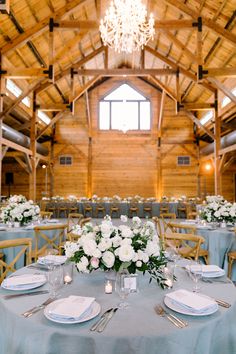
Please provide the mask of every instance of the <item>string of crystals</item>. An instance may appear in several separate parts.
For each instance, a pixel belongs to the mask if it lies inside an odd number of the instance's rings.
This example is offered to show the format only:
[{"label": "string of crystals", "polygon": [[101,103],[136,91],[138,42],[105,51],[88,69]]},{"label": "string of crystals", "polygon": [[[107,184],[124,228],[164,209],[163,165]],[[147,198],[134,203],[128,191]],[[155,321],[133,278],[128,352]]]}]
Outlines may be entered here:
[{"label": "string of crystals", "polygon": [[131,53],[144,47],[150,39],[153,39],[155,33],[154,24],[154,19],[151,13],[148,22],[147,19],[147,12],[146,7],[142,4],[141,0],[114,0],[106,11],[104,20],[101,20],[100,27],[101,36],[103,43],[118,52],[122,52]]}]

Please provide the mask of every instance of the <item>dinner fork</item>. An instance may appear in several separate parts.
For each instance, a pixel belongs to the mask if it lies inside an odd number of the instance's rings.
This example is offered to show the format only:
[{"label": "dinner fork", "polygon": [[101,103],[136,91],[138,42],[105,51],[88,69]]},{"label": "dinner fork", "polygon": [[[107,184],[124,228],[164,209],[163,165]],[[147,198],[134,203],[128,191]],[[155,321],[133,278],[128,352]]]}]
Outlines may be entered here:
[{"label": "dinner fork", "polygon": [[162,317],[165,317],[177,327],[179,328],[183,328],[187,326],[188,324],[187,322],[182,320],[168,312],[164,310],[164,308],[160,305],[158,305],[154,307],[156,313]]},{"label": "dinner fork", "polygon": [[50,298],[48,299],[40,305],[38,305],[27,311],[22,314],[25,318],[31,317],[34,313],[36,313],[41,310],[43,309],[49,304],[55,300],[55,298]]}]

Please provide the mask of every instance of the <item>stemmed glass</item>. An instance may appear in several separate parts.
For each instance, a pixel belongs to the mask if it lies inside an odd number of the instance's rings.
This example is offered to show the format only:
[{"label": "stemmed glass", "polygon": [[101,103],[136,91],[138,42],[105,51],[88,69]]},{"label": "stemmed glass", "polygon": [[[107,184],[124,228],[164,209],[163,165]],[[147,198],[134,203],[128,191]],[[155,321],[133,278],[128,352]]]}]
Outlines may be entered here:
[{"label": "stemmed glass", "polygon": [[50,266],[50,270],[49,270],[47,275],[48,277],[48,281],[50,288],[50,295],[49,293],[50,298],[54,298],[57,297],[58,293],[58,291],[63,285],[63,270],[62,266],[56,265],[58,266],[53,265],[55,266]]},{"label": "stemmed glass", "polygon": [[196,262],[191,262],[188,268],[189,273],[190,277],[193,281],[194,283],[193,292],[198,292],[200,291],[200,287],[198,282],[202,277],[202,264],[198,261],[194,261]]},{"label": "stemmed glass", "polygon": [[173,276],[175,276],[175,272],[176,266],[177,261],[181,258],[180,254],[178,252],[177,248],[173,246],[169,247],[167,247],[165,251],[165,253],[167,257],[169,260],[170,261],[174,262]]}]

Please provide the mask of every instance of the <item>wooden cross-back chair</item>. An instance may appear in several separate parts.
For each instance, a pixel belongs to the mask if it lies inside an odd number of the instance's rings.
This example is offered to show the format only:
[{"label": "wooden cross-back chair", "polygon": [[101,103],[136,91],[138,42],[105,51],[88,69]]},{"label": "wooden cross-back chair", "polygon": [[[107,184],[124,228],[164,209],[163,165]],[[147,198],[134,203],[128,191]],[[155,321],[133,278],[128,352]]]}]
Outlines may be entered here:
[{"label": "wooden cross-back chair", "polygon": [[80,224],[80,221],[84,218],[83,214],[77,213],[69,213],[68,218],[68,232],[71,232],[73,226]]},{"label": "wooden cross-back chair", "polygon": [[[231,278],[232,274],[232,270],[233,264],[236,260],[236,251],[232,251],[228,253],[228,277]],[[236,234],[236,228],[235,226],[234,230],[235,236]]]},{"label": "wooden cross-back chair", "polygon": [[153,222],[154,221],[156,228],[157,233],[160,239],[162,239],[162,232],[161,223],[159,218],[155,216],[156,217],[152,217]]},{"label": "wooden cross-back chair", "polygon": [[19,239],[6,240],[0,241],[0,248],[4,253],[4,249],[14,248],[15,254],[16,254],[13,260],[11,260],[8,264],[4,259],[0,259],[0,282],[2,282],[9,272],[15,272],[16,270],[16,264],[20,259],[23,256],[25,256],[25,265],[26,265],[30,264],[32,260],[31,255],[32,257],[32,239],[30,238],[17,238]]},{"label": "wooden cross-back chair", "polygon": [[120,209],[119,203],[115,201],[112,201],[112,203],[110,209],[110,215],[112,219],[113,215],[114,214],[118,216],[116,217],[119,217]]},{"label": "wooden cross-back chair", "polygon": [[68,224],[61,224],[59,225],[55,225],[37,226],[34,228],[35,242],[35,247],[33,251],[32,252],[32,257],[35,261],[37,260],[39,256],[43,256],[48,248],[52,248],[58,251],[59,255],[61,252],[61,246],[65,240],[66,238]]},{"label": "wooden cross-back chair", "polygon": [[130,218],[134,217],[132,216],[137,216],[139,211],[139,207],[137,202],[133,202],[133,200],[130,204],[130,206],[128,212]]},{"label": "wooden cross-back chair", "polygon": [[82,228],[84,225],[92,220],[92,218],[88,217],[89,218],[84,218],[80,220],[80,223],[79,223]]},{"label": "wooden cross-back chair", "polygon": [[[188,224],[184,224],[170,221],[168,224],[169,226],[172,230],[172,232],[182,232],[195,235],[197,234],[197,229],[195,225]],[[199,251],[199,257],[202,257],[207,265],[208,264],[209,264],[209,251],[202,248],[200,248]]]},{"label": "wooden cross-back chair", "polygon": [[174,233],[170,234],[166,234],[164,235],[165,243],[165,247],[173,247],[176,249],[180,256],[184,258],[198,260],[200,253],[199,254],[201,244],[205,241],[203,237],[198,235],[188,234],[177,233]]},{"label": "wooden cross-back chair", "polygon": [[174,213],[161,213],[160,216],[162,219],[176,219],[176,214]]},{"label": "wooden cross-back chair", "polygon": [[51,218],[53,214],[53,212],[45,211],[40,211],[40,215],[42,218],[43,219],[51,219]]},{"label": "wooden cross-back chair", "polygon": [[89,214],[89,216],[92,216],[93,210],[92,206],[90,205],[92,204],[86,203],[84,205],[84,209],[83,207],[84,211],[84,217],[87,217],[87,214]]}]

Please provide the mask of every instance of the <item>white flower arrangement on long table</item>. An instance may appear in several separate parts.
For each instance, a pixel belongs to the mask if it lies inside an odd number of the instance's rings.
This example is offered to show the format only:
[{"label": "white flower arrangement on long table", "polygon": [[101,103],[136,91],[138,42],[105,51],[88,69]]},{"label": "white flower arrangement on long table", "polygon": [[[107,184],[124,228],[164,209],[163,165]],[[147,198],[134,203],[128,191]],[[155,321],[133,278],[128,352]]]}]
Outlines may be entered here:
[{"label": "white flower arrangement on long table", "polygon": [[2,209],[1,215],[1,219],[2,219],[4,223],[11,222],[18,222],[22,225],[26,224],[32,221],[37,220],[40,212],[40,208],[36,205],[34,204],[32,200],[27,200],[24,196],[20,195],[15,195],[9,198],[7,206]]},{"label": "white flower arrangement on long table", "polygon": [[[165,287],[165,278],[162,271],[167,262],[160,244],[159,239],[156,233],[154,224],[150,221],[143,222],[137,217],[133,217],[131,228],[127,225],[114,226],[109,216],[106,216],[100,225],[94,226],[90,223],[85,224],[81,231],[81,236],[77,242],[66,242],[65,247],[65,253],[68,258],[75,263],[79,272],[88,273],[94,270],[99,269],[106,271],[111,270],[117,272],[123,269],[127,269],[129,273],[135,273],[136,271],[147,272],[151,275],[150,282],[153,278],[163,287]],[[127,216],[121,216],[121,221],[127,222]]]},{"label": "white flower arrangement on long table", "polygon": [[208,222],[222,222],[235,223],[236,221],[236,203],[231,204],[233,203],[228,202],[221,196],[207,196],[206,199],[206,203],[207,203],[204,207],[201,213],[201,218],[207,221]]}]

